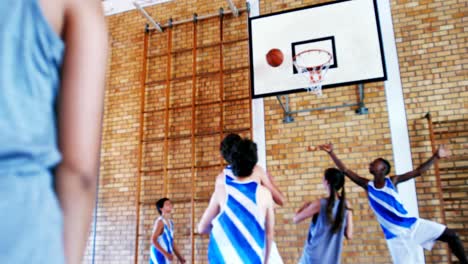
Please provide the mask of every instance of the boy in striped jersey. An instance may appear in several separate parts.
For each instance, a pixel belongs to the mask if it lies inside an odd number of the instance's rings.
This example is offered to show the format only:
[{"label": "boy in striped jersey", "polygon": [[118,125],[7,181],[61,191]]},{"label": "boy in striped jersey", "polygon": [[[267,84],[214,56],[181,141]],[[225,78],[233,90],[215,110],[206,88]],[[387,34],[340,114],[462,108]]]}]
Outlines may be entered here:
[{"label": "boy in striped jersey", "polygon": [[274,225],[273,198],[269,190],[252,178],[254,168],[258,160],[256,144],[248,139],[242,139],[233,146],[230,168],[224,169],[224,184],[216,185],[208,206],[201,219],[198,226],[198,232],[202,234],[210,234],[210,241],[208,247],[208,259],[211,264],[233,263],[252,264],[260,264],[269,263],[270,252],[273,239]]},{"label": "boy in striped jersey", "polygon": [[[233,161],[232,158],[233,150],[238,143],[242,141],[242,137],[237,134],[231,133],[226,136],[222,141],[220,145],[220,152],[222,156],[229,165],[217,176],[216,181],[216,186],[223,185],[225,184],[225,178],[230,176],[227,175],[232,173],[232,166],[230,165]],[[262,167],[258,165],[254,165],[252,175],[249,177],[268,189],[271,193],[274,202],[279,206],[283,206],[286,198],[280,190],[279,190],[270,174],[264,171]],[[272,244],[269,259],[269,264],[282,264],[284,263],[280,255],[275,241],[272,241]]]},{"label": "boy in striped jersey", "polygon": [[427,171],[436,159],[447,157],[450,155],[449,150],[443,145],[425,162],[412,171],[399,175],[388,177],[391,167],[390,163],[386,159],[379,158],[370,163],[369,168],[369,172],[375,177],[372,181],[362,177],[347,168],[334,153],[332,144],[325,144],[318,147],[323,151],[327,152],[338,168],[344,172],[353,182],[365,189],[368,195],[369,203],[375,214],[382,228],[394,264],[424,263],[424,260],[418,258],[417,249],[421,246],[430,251],[436,240],[448,243],[452,251],[463,264],[468,263],[461,241],[455,232],[445,226],[435,222],[422,219],[412,215],[406,210],[404,205],[396,188],[397,184],[409,180],[418,176]]},{"label": "boy in striped jersey", "polygon": [[[282,206],[284,205],[286,198],[276,185],[272,177],[269,173],[264,171],[262,167],[256,164],[253,169],[252,178],[268,189],[271,193],[274,201],[277,205]],[[231,157],[232,153],[232,149],[238,142],[242,141],[241,135],[231,133],[225,137],[222,141],[220,145],[220,152],[222,156],[229,165],[233,162]],[[224,184],[224,172],[221,172],[216,179],[216,185]]]},{"label": "boy in striped jersey", "polygon": [[150,257],[149,264],[168,264],[172,263],[175,254],[181,263],[185,263],[186,261],[181,254],[174,242],[174,225],[171,219],[170,215],[172,211],[173,206],[171,201],[167,198],[162,198],[156,202],[156,207],[160,215],[155,221],[151,238]]}]

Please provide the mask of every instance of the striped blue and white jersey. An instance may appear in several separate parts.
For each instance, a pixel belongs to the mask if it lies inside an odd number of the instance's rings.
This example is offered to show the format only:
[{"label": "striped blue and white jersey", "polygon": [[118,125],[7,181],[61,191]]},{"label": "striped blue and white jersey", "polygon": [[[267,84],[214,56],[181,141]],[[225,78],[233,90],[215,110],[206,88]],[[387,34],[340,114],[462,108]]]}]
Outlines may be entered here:
[{"label": "striped blue and white jersey", "polygon": [[226,203],[219,214],[212,222],[212,226],[208,251],[208,259],[211,264],[218,263],[232,263],[255,264],[264,262],[265,249],[266,243],[265,220],[266,219],[265,212],[261,212],[257,203],[256,198],[259,185],[256,181],[250,181],[242,182],[235,180],[229,167],[224,170],[225,177],[226,197]]},{"label": "striped blue and white jersey", "polygon": [[391,239],[408,233],[413,225],[417,222],[418,218],[411,215],[409,213],[405,208],[402,202],[399,194],[392,182],[389,178],[386,178],[384,187],[380,189],[376,188],[373,181],[369,181],[368,186],[368,195],[369,203],[375,214],[378,221],[382,227],[386,240]]},{"label": "striped blue and white jersey", "polygon": [[[174,229],[172,220],[170,220],[168,224],[161,215],[160,217],[156,219],[154,226],[153,231],[154,232],[156,228],[159,221],[161,221],[164,223],[164,227],[163,232],[157,239],[158,242],[164,250],[173,255],[173,243]],[[153,244],[151,244],[150,253],[150,259],[149,264],[169,264],[172,262],[164,256]]]}]

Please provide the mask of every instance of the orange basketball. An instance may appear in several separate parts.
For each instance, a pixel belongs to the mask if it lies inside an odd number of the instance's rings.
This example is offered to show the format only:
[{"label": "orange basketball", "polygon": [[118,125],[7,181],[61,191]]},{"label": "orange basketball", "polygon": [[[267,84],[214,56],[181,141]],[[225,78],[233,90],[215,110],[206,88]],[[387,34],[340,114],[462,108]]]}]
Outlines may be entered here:
[{"label": "orange basketball", "polygon": [[273,67],[277,67],[281,65],[283,61],[284,57],[282,51],[278,49],[274,48],[276,49],[271,49],[266,55],[266,59],[269,65]]}]

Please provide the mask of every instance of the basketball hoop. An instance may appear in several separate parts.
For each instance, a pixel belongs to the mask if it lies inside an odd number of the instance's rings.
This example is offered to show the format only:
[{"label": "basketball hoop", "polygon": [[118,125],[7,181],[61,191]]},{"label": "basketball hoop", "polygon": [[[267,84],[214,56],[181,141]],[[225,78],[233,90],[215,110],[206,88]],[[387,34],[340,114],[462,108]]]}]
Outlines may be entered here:
[{"label": "basketball hoop", "polygon": [[293,57],[293,63],[298,73],[302,75],[306,79],[309,84],[307,91],[315,94],[321,97],[322,93],[322,83],[324,79],[325,75],[329,68],[333,57],[331,53],[325,50],[317,49],[309,49],[299,53]]}]

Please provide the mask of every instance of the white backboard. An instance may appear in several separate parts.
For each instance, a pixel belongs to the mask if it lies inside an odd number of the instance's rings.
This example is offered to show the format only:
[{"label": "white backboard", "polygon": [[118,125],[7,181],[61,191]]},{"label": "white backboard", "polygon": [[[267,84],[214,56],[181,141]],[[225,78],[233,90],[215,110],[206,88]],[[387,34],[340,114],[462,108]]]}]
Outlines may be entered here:
[{"label": "white backboard", "polygon": [[[292,60],[293,56],[306,49],[325,49],[333,55],[332,64],[327,73],[323,82],[323,89],[339,86],[386,80],[386,73],[385,64],[376,0],[349,0],[347,1],[337,1],[253,17],[249,19],[249,35],[252,97],[256,98],[304,91],[308,84],[306,80],[298,74],[293,65]],[[273,48],[281,49],[285,59],[279,67],[272,67],[267,63],[266,54]]]}]

